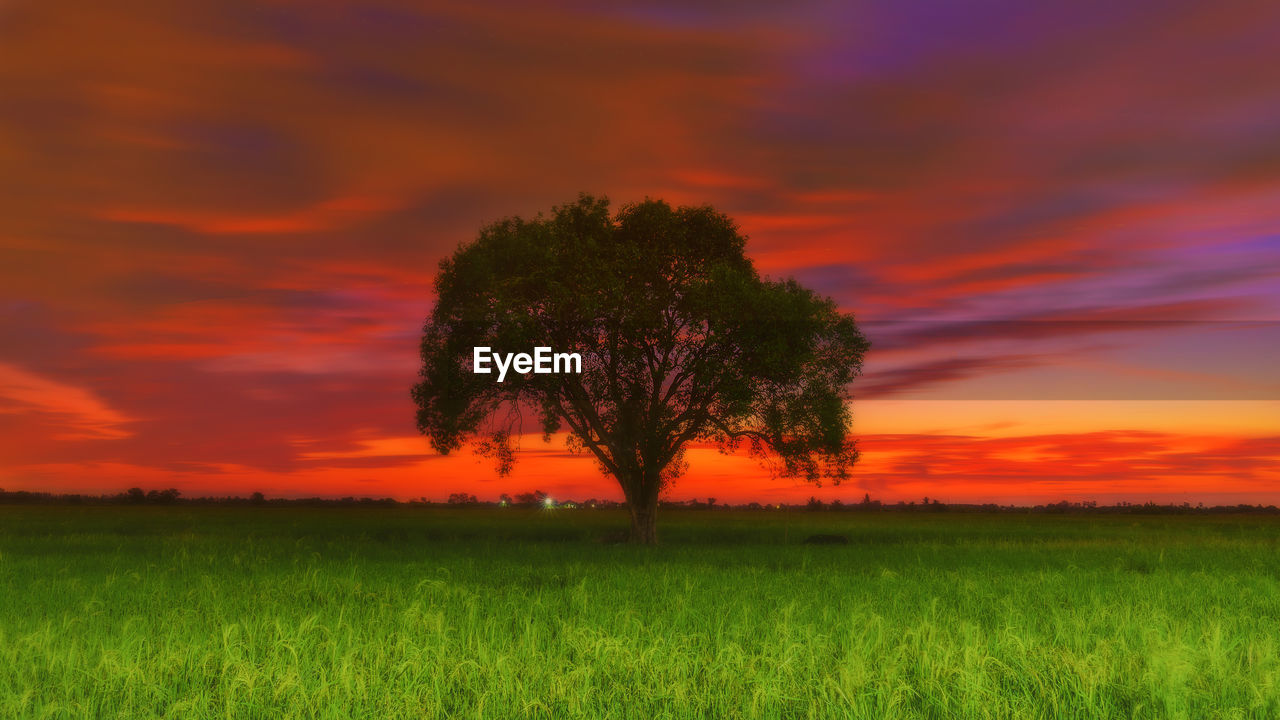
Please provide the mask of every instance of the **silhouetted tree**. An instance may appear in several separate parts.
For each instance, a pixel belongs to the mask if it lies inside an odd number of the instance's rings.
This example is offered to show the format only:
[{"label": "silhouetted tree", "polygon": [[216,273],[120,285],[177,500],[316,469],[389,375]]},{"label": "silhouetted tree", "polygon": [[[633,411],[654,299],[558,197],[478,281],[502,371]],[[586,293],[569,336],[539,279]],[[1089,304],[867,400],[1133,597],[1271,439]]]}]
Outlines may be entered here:
[{"label": "silhouetted tree", "polygon": [[542,506],[545,502],[547,497],[546,493],[540,490],[536,490],[529,493],[521,493],[516,495],[515,502],[518,505],[530,507],[537,506]]},{"label": "silhouetted tree", "polygon": [[171,488],[162,491],[154,490],[147,492],[145,498],[148,503],[159,504],[173,504],[181,494],[179,490]]},{"label": "silhouetted tree", "polygon": [[[421,382],[413,388],[418,426],[438,452],[447,453],[474,439],[480,451],[495,458],[499,473],[510,472],[524,412],[536,418],[545,437],[567,428],[570,448],[588,453],[620,484],[630,512],[633,542],[654,543],[658,494],[685,470],[684,450],[691,441],[711,442],[730,452],[740,448],[772,463],[777,474],[840,482],[858,455],[848,435],[850,384],[859,373],[868,343],[849,314],[792,280],[776,281],[761,278],[745,254],[745,240],[731,219],[709,207],[673,207],[650,199],[611,214],[607,199],[585,196],[531,220],[509,218],[485,227],[476,239],[442,261],[436,281],[437,302],[421,338]],[[494,375],[473,373],[473,350],[485,346],[495,353],[531,352],[538,346],[582,355],[582,373]]]}]

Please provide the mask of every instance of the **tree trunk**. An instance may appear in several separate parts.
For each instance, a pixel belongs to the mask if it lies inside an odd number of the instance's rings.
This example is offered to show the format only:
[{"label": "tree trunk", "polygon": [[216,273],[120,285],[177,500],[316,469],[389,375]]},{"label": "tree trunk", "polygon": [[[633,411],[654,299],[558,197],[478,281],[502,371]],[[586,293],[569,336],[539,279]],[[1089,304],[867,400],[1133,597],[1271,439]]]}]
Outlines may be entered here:
[{"label": "tree trunk", "polygon": [[656,497],[651,500],[641,499],[637,501],[633,501],[628,504],[631,520],[631,530],[630,541],[635,544],[652,545],[657,544],[656,529],[656,512],[657,508]]}]

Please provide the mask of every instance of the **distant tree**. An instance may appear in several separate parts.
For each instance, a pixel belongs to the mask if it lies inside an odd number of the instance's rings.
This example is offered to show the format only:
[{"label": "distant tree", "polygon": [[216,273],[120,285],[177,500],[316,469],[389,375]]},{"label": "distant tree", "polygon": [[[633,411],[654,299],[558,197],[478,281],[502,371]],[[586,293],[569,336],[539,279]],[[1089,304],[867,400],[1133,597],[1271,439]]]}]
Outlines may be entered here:
[{"label": "distant tree", "polygon": [[513,500],[509,494],[504,493],[500,495],[499,500],[500,504],[505,505],[509,505],[513,504]]},{"label": "distant tree", "polygon": [[143,504],[146,500],[146,493],[141,488],[133,487],[127,490],[125,494],[125,498],[127,502],[135,504]]},{"label": "distant tree", "polygon": [[515,496],[515,504],[530,507],[543,505],[548,497],[546,493],[540,490],[536,490],[528,493],[520,493]]},{"label": "distant tree", "polygon": [[250,498],[250,502],[255,505],[261,505],[265,504],[266,499],[264,494],[260,491],[256,491],[251,494]]},{"label": "distant tree", "polygon": [[175,502],[181,494],[178,489],[170,488],[162,491],[152,490],[146,494],[146,501],[155,504],[171,504]]},{"label": "distant tree", "polygon": [[[686,446],[695,441],[712,443],[729,452],[741,449],[773,464],[778,475],[839,482],[859,456],[849,435],[851,383],[859,374],[868,344],[851,315],[841,313],[833,302],[791,281],[762,279],[745,254],[745,239],[731,219],[709,207],[671,207],[663,201],[647,200],[611,214],[607,199],[586,196],[532,219],[509,218],[483,228],[477,239],[443,260],[435,283],[437,300],[421,339],[421,381],[413,389],[418,426],[438,452],[448,453],[469,442],[496,460],[498,473],[510,472],[525,412],[536,418],[545,438],[566,428],[571,449],[590,454],[620,485],[630,513],[632,542],[655,543],[658,494],[684,472]],[[537,347],[581,354],[582,373],[510,373],[499,383],[495,374],[473,373],[473,351],[485,346],[495,353],[531,352]]]},{"label": "distant tree", "polygon": [[449,494],[447,501],[449,505],[461,506],[478,504],[478,500],[477,496],[463,492],[458,492]]}]

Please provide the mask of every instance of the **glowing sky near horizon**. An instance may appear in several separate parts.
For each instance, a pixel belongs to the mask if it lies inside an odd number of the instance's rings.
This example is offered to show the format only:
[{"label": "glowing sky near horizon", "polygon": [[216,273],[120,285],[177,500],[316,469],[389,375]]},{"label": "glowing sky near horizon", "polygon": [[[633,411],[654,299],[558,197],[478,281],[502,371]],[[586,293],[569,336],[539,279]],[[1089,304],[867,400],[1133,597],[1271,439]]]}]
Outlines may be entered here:
[{"label": "glowing sky near horizon", "polygon": [[624,202],[654,195],[675,203],[710,203],[739,221],[759,270],[794,277],[856,313],[874,344],[854,407],[864,460],[839,489],[775,479],[753,462],[699,448],[672,496],[761,501],[873,497],[988,502],[1098,500],[1280,503],[1280,74],[1280,5],[1273,3],[846,3],[484,4],[220,2],[45,3],[0,1],[0,488],[111,493],[131,486],[180,488],[185,494],[364,495],[441,498],[457,490],[488,497],[538,488],[563,497],[618,497],[591,461],[530,437],[510,478],[469,454],[439,458],[415,432],[409,392],[437,261],[492,219],[539,212],[588,190]]}]

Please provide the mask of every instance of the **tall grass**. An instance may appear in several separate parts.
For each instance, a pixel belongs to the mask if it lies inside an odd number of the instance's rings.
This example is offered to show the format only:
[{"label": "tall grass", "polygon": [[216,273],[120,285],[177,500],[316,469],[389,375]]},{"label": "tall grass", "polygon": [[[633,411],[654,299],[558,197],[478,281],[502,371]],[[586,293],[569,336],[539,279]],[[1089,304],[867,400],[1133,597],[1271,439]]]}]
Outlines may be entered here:
[{"label": "tall grass", "polygon": [[[0,507],[0,717],[7,718],[842,718],[1280,718],[1280,526],[1268,518],[973,515],[666,513],[658,548],[597,545],[590,539],[624,520],[604,511]],[[809,532],[841,532],[854,540],[849,546],[805,546],[796,542]]]}]

